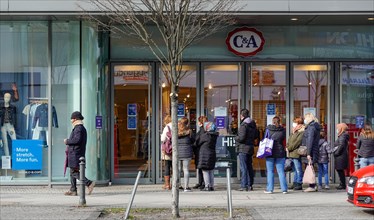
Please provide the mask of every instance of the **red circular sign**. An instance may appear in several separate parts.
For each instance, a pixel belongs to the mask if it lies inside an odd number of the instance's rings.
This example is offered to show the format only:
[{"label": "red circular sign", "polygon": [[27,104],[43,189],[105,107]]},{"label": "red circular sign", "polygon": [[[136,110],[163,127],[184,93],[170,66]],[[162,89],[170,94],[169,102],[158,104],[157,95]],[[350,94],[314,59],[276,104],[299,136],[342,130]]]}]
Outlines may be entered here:
[{"label": "red circular sign", "polygon": [[254,28],[245,27],[241,27],[234,30],[229,33],[226,39],[226,44],[229,50],[230,51],[235,54],[239,56],[252,56],[256,54],[262,50],[265,43],[265,40],[261,32],[257,30]]}]

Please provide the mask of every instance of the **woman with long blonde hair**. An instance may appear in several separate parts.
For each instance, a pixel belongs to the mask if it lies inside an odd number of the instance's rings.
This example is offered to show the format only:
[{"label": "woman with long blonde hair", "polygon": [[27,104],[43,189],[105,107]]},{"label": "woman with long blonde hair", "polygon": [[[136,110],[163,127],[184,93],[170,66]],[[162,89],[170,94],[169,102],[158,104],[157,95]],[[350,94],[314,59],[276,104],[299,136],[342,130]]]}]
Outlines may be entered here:
[{"label": "woman with long blonde hair", "polygon": [[374,133],[371,126],[367,123],[362,130],[357,142],[357,147],[359,150],[357,155],[361,156],[360,161],[360,168],[374,164]]}]

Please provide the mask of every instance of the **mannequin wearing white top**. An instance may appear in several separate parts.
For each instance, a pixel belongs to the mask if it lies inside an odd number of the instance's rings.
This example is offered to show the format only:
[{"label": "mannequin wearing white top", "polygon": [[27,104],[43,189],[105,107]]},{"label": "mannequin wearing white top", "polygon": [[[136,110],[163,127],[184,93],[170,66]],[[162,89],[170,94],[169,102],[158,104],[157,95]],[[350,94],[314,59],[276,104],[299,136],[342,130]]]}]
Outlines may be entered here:
[{"label": "mannequin wearing white top", "polygon": [[0,120],[2,140],[4,149],[4,152],[5,156],[9,156],[10,154],[9,150],[8,143],[7,135],[9,135],[12,140],[16,140],[16,133],[14,127],[16,120],[16,107],[10,104],[11,97],[11,93],[5,93],[4,96],[4,104],[0,109],[0,116],[1,122]]}]

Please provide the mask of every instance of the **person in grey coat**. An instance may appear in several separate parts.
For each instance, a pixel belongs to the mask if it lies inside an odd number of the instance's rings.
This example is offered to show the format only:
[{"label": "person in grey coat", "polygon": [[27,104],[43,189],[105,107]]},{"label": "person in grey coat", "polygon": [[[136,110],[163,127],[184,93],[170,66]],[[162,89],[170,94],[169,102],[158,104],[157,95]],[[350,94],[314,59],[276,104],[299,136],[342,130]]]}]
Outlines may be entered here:
[{"label": "person in grey coat", "polygon": [[[85,157],[87,138],[87,132],[83,124],[83,120],[84,118],[80,112],[76,111],[71,114],[71,122],[73,126],[73,129],[71,133],[69,138],[64,140],[65,145],[67,145],[67,152],[68,166],[70,169],[71,186],[69,191],[63,193],[68,196],[77,196],[77,179],[79,180],[80,176],[79,165],[80,162],[79,157]],[[91,194],[95,185],[95,182],[88,179],[84,176],[83,182],[88,188],[88,194]]]},{"label": "person in grey coat", "polygon": [[348,127],[345,123],[341,123],[336,125],[336,133],[337,131],[338,138],[335,142],[333,151],[335,160],[335,168],[339,176],[340,182],[339,186],[335,188],[340,190],[342,189],[346,189],[346,183],[344,170],[348,168],[348,148],[349,136],[347,132],[345,131],[349,128]]},{"label": "person in grey coat", "polygon": [[331,149],[330,143],[327,142],[326,137],[326,133],[323,129],[320,133],[321,138],[319,141],[319,148],[318,167],[318,190],[322,190],[322,178],[324,175],[325,183],[325,189],[330,189],[329,184],[328,166],[329,160],[329,156],[332,152],[332,147]]},{"label": "person in grey coat", "polygon": [[[302,145],[307,147],[307,155],[308,163],[315,164],[313,163],[318,163],[319,153],[320,128],[320,126],[317,119],[312,113],[308,113],[304,115],[304,117],[305,131],[303,135]],[[316,187],[316,184],[309,184],[308,188],[303,191],[306,192],[313,192],[317,191]]]},{"label": "person in grey coat", "polygon": [[361,158],[360,159],[360,168],[361,168],[374,164],[374,133],[371,127],[368,123],[367,125],[365,125],[359,137],[356,145],[358,149],[359,149],[358,154]]}]

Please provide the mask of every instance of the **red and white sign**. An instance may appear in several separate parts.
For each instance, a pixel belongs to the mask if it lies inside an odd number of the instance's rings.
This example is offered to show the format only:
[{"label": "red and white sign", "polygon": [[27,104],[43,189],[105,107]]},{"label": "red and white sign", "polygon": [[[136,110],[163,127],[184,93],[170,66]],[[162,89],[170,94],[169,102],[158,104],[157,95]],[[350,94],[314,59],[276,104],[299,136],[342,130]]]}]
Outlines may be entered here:
[{"label": "red and white sign", "polygon": [[253,56],[262,50],[265,43],[265,40],[261,32],[254,28],[245,27],[241,27],[234,30],[229,33],[226,39],[226,44],[229,50],[230,51],[235,54],[239,56]]}]

